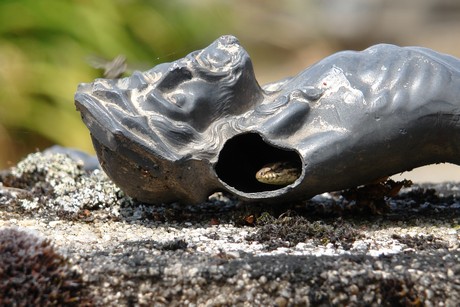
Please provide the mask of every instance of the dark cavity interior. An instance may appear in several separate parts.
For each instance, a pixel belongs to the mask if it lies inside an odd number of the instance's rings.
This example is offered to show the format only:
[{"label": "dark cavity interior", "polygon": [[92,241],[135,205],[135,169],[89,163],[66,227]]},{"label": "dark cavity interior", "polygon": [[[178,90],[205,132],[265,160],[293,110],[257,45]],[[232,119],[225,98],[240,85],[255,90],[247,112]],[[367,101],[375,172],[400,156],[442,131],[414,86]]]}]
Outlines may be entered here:
[{"label": "dark cavity interior", "polygon": [[283,186],[279,186],[260,183],[255,177],[256,172],[267,163],[282,161],[290,161],[300,168],[302,164],[299,156],[297,152],[292,150],[286,150],[275,147],[264,142],[261,136],[255,133],[249,133],[236,136],[226,142],[219,155],[219,159],[215,167],[215,171],[220,179],[227,184],[241,191],[246,193],[267,191],[279,189]]}]

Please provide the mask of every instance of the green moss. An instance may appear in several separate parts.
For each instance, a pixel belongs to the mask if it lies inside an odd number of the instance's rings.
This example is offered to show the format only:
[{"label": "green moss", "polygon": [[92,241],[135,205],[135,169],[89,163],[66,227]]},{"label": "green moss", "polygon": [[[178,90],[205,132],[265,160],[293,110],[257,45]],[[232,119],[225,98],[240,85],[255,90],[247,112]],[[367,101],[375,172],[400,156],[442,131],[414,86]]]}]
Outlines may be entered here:
[{"label": "green moss", "polygon": [[67,259],[55,251],[50,242],[39,238],[27,232],[9,228],[0,230],[0,306],[54,306],[58,305],[75,306],[90,302],[82,297],[83,282],[80,275],[72,269]]},{"label": "green moss", "polygon": [[339,218],[331,222],[322,221],[322,220],[313,221],[301,216],[296,216],[292,211],[288,211],[276,219],[265,212],[257,220],[260,226],[256,233],[245,238],[251,241],[258,241],[267,244],[268,249],[275,249],[279,247],[290,247],[302,242],[312,239],[321,244],[325,245],[329,243],[340,245],[346,249],[350,248],[352,243],[362,235],[357,231],[353,225]]}]

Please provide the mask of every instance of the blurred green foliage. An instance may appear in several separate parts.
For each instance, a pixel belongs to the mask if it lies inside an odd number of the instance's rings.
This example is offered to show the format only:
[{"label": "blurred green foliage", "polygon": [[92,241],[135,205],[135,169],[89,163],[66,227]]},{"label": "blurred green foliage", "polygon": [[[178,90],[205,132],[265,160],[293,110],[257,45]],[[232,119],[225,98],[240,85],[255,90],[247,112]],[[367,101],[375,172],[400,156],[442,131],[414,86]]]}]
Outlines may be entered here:
[{"label": "blurred green foliage", "polygon": [[157,64],[175,60],[190,52],[205,47],[222,34],[234,34],[251,55],[258,81],[262,84],[295,74],[312,63],[338,50],[347,49],[359,50],[380,42],[408,45],[420,45],[458,56],[459,44],[455,38],[460,18],[460,5],[450,1],[427,0],[413,5],[414,0],[389,1],[379,1],[303,0],[168,0],[0,0],[0,169],[6,166],[6,161],[15,162],[29,152],[56,144],[93,151],[88,132],[74,106],[73,97],[78,84],[92,81],[103,73],[90,66],[89,58],[96,56],[111,60],[120,55],[126,56],[128,65],[139,70],[146,70]]},{"label": "blurred green foliage", "polygon": [[127,62],[147,69],[161,62],[171,61],[208,44],[217,37],[225,33],[225,25],[229,24],[231,16],[225,10],[225,2],[198,1],[94,0],[1,0],[0,5],[0,167],[5,166],[5,160],[17,160],[19,155],[54,144],[80,148],[88,151],[92,150],[88,131],[81,121],[79,113],[75,111],[73,98],[77,85],[81,82],[89,82],[102,74],[87,63],[90,56],[98,56],[111,59],[120,54],[126,55]]}]

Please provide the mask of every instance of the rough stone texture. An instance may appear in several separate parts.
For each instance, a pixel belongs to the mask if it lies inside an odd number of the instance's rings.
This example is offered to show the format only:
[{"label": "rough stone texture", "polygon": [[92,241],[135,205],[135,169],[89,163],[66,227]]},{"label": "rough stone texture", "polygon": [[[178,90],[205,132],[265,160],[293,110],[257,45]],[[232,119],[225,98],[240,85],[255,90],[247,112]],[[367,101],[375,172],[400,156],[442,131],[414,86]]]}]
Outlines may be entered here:
[{"label": "rough stone texture", "polygon": [[180,305],[203,306],[234,305],[238,306],[351,305],[400,305],[455,306],[460,298],[460,253],[458,237],[460,226],[460,184],[446,184],[434,186],[411,186],[392,198],[376,192],[366,194],[362,190],[324,194],[307,201],[283,206],[242,203],[226,195],[214,194],[207,202],[194,206],[178,204],[148,205],[131,201],[99,171],[88,172],[67,156],[36,153],[29,156],[11,170],[1,172],[0,201],[0,228],[18,228],[51,241],[57,251],[68,258],[76,272],[82,276],[84,284],[82,301],[102,306],[170,306]]}]

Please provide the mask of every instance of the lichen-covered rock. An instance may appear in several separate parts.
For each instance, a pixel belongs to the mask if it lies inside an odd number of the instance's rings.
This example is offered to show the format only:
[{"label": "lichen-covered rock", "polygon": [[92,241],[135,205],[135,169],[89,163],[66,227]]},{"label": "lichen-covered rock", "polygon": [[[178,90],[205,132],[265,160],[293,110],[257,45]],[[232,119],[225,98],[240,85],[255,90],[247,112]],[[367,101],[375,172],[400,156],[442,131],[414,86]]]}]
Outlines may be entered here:
[{"label": "lichen-covered rock", "polygon": [[123,194],[100,169],[96,169],[89,172],[84,170],[81,162],[76,161],[65,154],[55,153],[42,153],[38,152],[29,155],[3,175],[2,182],[4,191],[13,191],[16,197],[9,197],[7,201],[19,203],[26,210],[42,210],[74,213],[83,209],[105,208],[113,211],[114,216],[118,214],[116,205],[123,200]]}]

